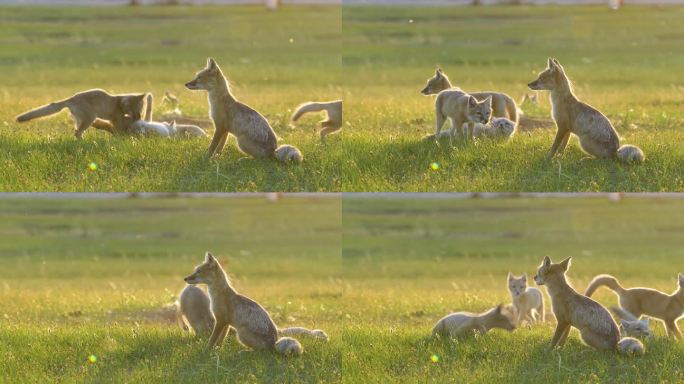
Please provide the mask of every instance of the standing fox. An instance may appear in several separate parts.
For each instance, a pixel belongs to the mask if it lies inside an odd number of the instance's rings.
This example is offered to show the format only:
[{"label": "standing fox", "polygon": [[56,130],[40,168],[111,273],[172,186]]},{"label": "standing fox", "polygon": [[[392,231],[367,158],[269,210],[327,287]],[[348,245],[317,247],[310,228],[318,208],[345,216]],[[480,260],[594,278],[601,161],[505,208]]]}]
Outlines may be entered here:
[{"label": "standing fox", "polygon": [[536,323],[538,315],[541,322],[545,322],[545,313],[543,297],[541,292],[537,287],[527,287],[527,273],[517,279],[510,271],[508,277],[508,288],[512,298],[513,305],[516,311],[516,325],[520,326],[523,320],[527,320],[528,324]]},{"label": "standing fox", "polygon": [[144,105],[145,94],[128,94],[112,95],[101,89],[93,89],[78,93],[69,98],[40,107],[20,115],[16,118],[18,122],[25,122],[33,119],[58,113],[64,108],[68,108],[75,122],[75,136],[81,140],[84,131],[92,125],[98,118],[112,122],[111,129],[106,129],[112,133],[124,133],[131,122],[140,119]]},{"label": "standing fox", "polygon": [[[477,92],[469,94],[477,100],[481,102],[491,97],[492,117],[503,117],[513,121],[517,128],[518,120],[519,110],[515,102],[511,97],[504,93],[494,92]],[[453,87],[448,78],[439,67],[435,72],[434,76],[427,80],[427,86],[420,91],[424,95],[429,95],[438,94],[442,91],[458,87]]]},{"label": "standing fox", "polygon": [[326,135],[339,131],[342,127],[342,100],[336,100],[338,101],[322,102],[307,102],[297,107],[291,118],[293,122],[297,121],[304,113],[326,111],[326,119],[319,122],[322,128],[320,135],[321,140],[324,140]]},{"label": "standing fox", "polygon": [[612,290],[618,295],[621,308],[635,317],[646,315],[663,321],[667,330],[668,336],[680,339],[683,338],[676,323],[677,320],[684,315],[684,274],[678,273],[678,288],[673,294],[669,295],[654,289],[640,287],[627,289],[622,287],[616,278],[607,274],[596,276],[589,285],[586,290],[585,295],[590,297],[600,286],[605,286]]},{"label": "standing fox", "polygon": [[620,332],[617,325],[606,308],[593,300],[576,292],[568,283],[565,275],[570,265],[570,257],[559,263],[552,263],[547,255],[543,260],[534,279],[538,285],[545,285],[551,299],[553,312],[557,320],[557,326],[551,342],[551,347],[563,347],[572,325],[580,331],[582,340],[587,344],[599,350],[616,350],[621,353],[627,355],[644,353],[644,345],[638,340],[631,337],[620,338]]},{"label": "standing fox", "polygon": [[527,85],[533,90],[549,90],[552,107],[552,115],[557,127],[557,133],[547,158],[552,158],[557,152],[562,153],[568,142],[571,132],[578,136],[581,148],[590,155],[599,158],[612,158],[616,157],[623,162],[633,161],[638,162],[644,162],[644,155],[640,148],[632,145],[624,145],[620,147],[618,134],[606,116],[588,104],[582,102],[574,95],[571,83],[559,62],[553,58],[548,58],[548,68],[539,74],[537,79]]},{"label": "standing fox", "polygon": [[207,159],[221,151],[227,139],[228,134],[232,134],[237,138],[238,146],[243,152],[256,158],[269,158],[273,157],[282,162],[292,161],[297,162],[302,162],[302,154],[296,147],[289,145],[277,146],[277,136],[263,115],[250,107],[236,100],[230,91],[229,85],[221,70],[213,58],[209,58],[206,68],[197,73],[194,79],[184,85],[191,90],[206,90],[208,94],[210,112],[215,128],[214,136],[206,154]]},{"label": "standing fox", "polygon": [[499,328],[511,331],[515,329],[515,325],[507,313],[504,313],[503,304],[489,310],[483,313],[477,314],[466,312],[458,312],[450,314],[440,319],[434,327],[432,331],[432,336],[448,337],[452,338],[467,335],[477,331],[483,334],[487,333],[491,328]]}]

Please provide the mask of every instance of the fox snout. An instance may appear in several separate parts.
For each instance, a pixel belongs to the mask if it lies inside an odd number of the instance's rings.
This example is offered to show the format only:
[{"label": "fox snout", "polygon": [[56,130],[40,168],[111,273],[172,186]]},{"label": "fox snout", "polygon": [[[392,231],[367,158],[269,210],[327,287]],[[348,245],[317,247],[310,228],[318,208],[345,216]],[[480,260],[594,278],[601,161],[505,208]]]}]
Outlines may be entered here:
[{"label": "fox snout", "polygon": [[195,273],[184,278],[184,281],[189,284],[196,284],[196,278]]},{"label": "fox snout", "polygon": [[419,92],[424,95],[429,95],[429,87],[426,87]]},{"label": "fox snout", "polygon": [[534,278],[535,283],[538,285],[544,285],[544,283],[542,279],[537,275],[535,275]]},{"label": "fox snout", "polygon": [[185,85],[185,87],[191,90],[197,89],[197,85],[195,80],[188,82]]},{"label": "fox snout", "polygon": [[528,86],[530,89],[535,90],[542,90],[541,86],[539,85],[538,81],[534,81],[530,83],[529,82]]}]

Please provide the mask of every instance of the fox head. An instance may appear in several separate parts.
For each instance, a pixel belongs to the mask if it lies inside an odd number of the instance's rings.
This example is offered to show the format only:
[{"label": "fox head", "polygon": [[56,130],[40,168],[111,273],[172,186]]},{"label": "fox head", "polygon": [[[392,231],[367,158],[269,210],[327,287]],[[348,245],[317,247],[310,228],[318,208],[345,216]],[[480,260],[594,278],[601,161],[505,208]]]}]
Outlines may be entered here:
[{"label": "fox head", "polygon": [[193,90],[212,90],[220,82],[225,82],[225,79],[221,71],[216,62],[213,58],[207,58],[207,66],[196,74],[193,80],[185,84],[186,88]]},{"label": "fox head", "polygon": [[642,319],[630,321],[631,320],[621,320],[621,326],[624,334],[628,336],[633,337],[644,339],[649,339],[654,337],[654,336],[649,327],[649,317],[643,317]]},{"label": "fox head", "polygon": [[508,278],[508,287],[509,291],[513,297],[518,297],[526,291],[527,287],[527,275],[525,272],[521,277],[517,278],[509,271]]},{"label": "fox head", "polygon": [[538,269],[537,273],[534,277],[535,282],[539,285],[544,285],[548,281],[553,280],[559,277],[564,277],[566,271],[569,269],[571,261],[571,257],[566,258],[566,259],[559,263],[552,263],[549,257],[545,256],[542,263]]},{"label": "fox head", "polygon": [[473,96],[469,96],[466,114],[468,121],[476,123],[488,124],[489,120],[492,113],[492,101],[491,96],[482,101],[477,101]]},{"label": "fox head", "polygon": [[512,315],[506,311],[503,304],[499,304],[498,306],[488,311],[485,316],[486,316],[488,325],[491,328],[499,328],[511,331],[515,329],[515,325],[512,319]]},{"label": "fox head", "polygon": [[493,118],[491,121],[491,126],[495,129],[497,134],[502,136],[509,137],[512,135],[515,129],[515,125],[514,122],[506,118]]},{"label": "fox head", "polygon": [[537,79],[527,85],[531,90],[554,90],[561,82],[566,80],[564,69],[557,60],[553,58],[548,58],[548,67],[538,75]]},{"label": "fox head", "polygon": [[125,119],[132,121],[136,121],[141,119],[142,113],[145,106],[145,97],[151,94],[147,93],[141,93],[143,94],[124,95],[119,98],[119,107],[124,116]]},{"label": "fox head", "polygon": [[436,94],[442,91],[451,87],[451,85],[446,75],[442,71],[439,67],[435,72],[434,76],[428,79],[426,87],[419,92],[424,95],[431,95]]},{"label": "fox head", "polygon": [[210,284],[222,277],[222,275],[225,276],[225,274],[219,263],[216,259],[210,252],[206,252],[204,261],[201,265],[196,266],[192,274],[184,278],[184,281],[189,284]]}]

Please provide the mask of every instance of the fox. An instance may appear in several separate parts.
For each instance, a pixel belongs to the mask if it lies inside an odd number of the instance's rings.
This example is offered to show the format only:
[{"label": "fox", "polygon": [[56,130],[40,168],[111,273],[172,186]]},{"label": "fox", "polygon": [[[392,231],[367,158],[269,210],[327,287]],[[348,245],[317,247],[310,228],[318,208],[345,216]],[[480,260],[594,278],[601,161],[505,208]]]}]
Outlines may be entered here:
[{"label": "fox", "polygon": [[594,300],[575,291],[566,279],[566,273],[570,266],[571,258],[569,257],[559,263],[552,263],[549,257],[545,256],[534,278],[537,285],[545,285],[551,300],[551,306],[557,321],[557,325],[550,345],[551,349],[563,346],[572,327],[577,328],[580,332],[582,340],[588,345],[599,350],[616,350],[623,355],[644,355],[644,345],[638,339],[631,337],[621,337],[618,327],[606,308]]},{"label": "fox", "polygon": [[122,133],[131,122],[140,119],[144,105],[145,93],[135,94],[121,94],[113,95],[101,89],[93,89],[77,93],[68,98],[45,105],[24,113],[16,117],[16,121],[20,123],[37,118],[55,114],[68,107],[75,124],[74,136],[78,139],[82,139],[83,134],[98,118],[112,122],[110,133]]},{"label": "fox", "polygon": [[620,319],[620,331],[623,336],[629,336],[641,339],[651,339],[655,337],[649,327],[650,317],[644,316],[638,319],[632,314],[620,307],[612,306],[608,308]]},{"label": "fox", "polygon": [[204,158],[209,159],[216,153],[220,153],[226,142],[229,133],[237,137],[238,147],[245,153],[256,158],[274,158],[281,162],[292,162],[299,163],[304,159],[299,149],[291,145],[285,145],[277,146],[277,138],[275,133],[264,116],[250,107],[238,101],[231,93],[229,84],[218,65],[213,58],[208,58],[206,67],[198,72],[194,79],[185,84],[186,88],[193,90],[206,90],[208,94],[210,116],[214,123],[215,131],[210,145]]},{"label": "fox", "polygon": [[[506,118],[514,122],[516,128],[517,127],[519,118],[519,109],[515,102],[511,97],[504,93],[496,92],[477,92],[469,94],[479,101],[483,101],[488,98],[491,98],[492,112],[492,117],[501,117]],[[437,68],[434,75],[427,80],[427,85],[420,91],[424,95],[429,95],[438,94],[443,91],[454,88],[448,78],[441,68]]]},{"label": "fox", "polygon": [[[488,124],[475,123],[473,129],[473,137],[478,138],[484,137],[495,138],[511,138],[515,132],[515,123],[507,118],[498,117],[496,118],[492,118]],[[464,129],[466,129],[465,124],[464,125]]]},{"label": "fox", "polygon": [[177,319],[180,327],[184,330],[193,330],[197,335],[204,336],[209,336],[214,328],[215,320],[211,310],[210,298],[205,291],[198,287],[193,285],[186,285],[180,293],[176,303],[177,315]]},{"label": "fox", "polygon": [[451,121],[451,128],[448,133],[451,140],[458,134],[461,137],[466,138],[471,137],[474,130],[469,127],[475,123],[487,124],[491,115],[491,98],[488,98],[483,101],[478,101],[472,96],[467,94],[459,89],[454,88],[439,92],[435,101],[436,127],[436,133],[427,137],[437,140],[441,137],[441,129],[448,117]]},{"label": "fox", "polygon": [[456,312],[445,316],[437,322],[432,331],[432,336],[455,338],[458,337],[471,334],[476,331],[483,335],[487,333],[490,329],[497,328],[513,331],[515,329],[515,325],[513,321],[505,310],[502,304],[499,305],[487,311],[478,314],[467,312]]},{"label": "fox", "polygon": [[537,287],[527,287],[527,274],[525,273],[520,277],[515,277],[510,271],[508,274],[508,288],[511,295],[516,314],[516,325],[520,325],[524,319],[531,325],[538,321],[537,316],[541,322],[545,322],[545,312],[543,296],[541,292]]},{"label": "fox", "polygon": [[303,349],[299,341],[290,337],[278,337],[278,329],[268,313],[263,307],[253,300],[240,294],[232,287],[229,279],[219,262],[210,252],[206,252],[204,260],[191,274],[183,279],[187,284],[207,284],[211,305],[211,309],[215,319],[213,330],[207,344],[206,349],[211,349],[221,344],[231,326],[236,330],[238,341],[243,345],[254,350],[272,350],[284,356],[303,354]]},{"label": "fox", "polygon": [[616,278],[610,275],[604,274],[596,276],[590,283],[585,292],[585,296],[591,296],[600,286],[606,286],[617,294],[621,308],[636,317],[646,315],[664,322],[668,336],[681,339],[682,335],[677,325],[677,320],[684,315],[684,274],[678,273],[678,286],[676,291],[669,295],[654,289],[641,287],[633,288],[625,288],[621,286]]},{"label": "fox", "polygon": [[555,139],[547,155],[547,159],[553,158],[556,153],[563,153],[571,134],[575,134],[579,138],[581,148],[588,154],[597,158],[616,158],[623,162],[631,162],[642,163],[645,159],[644,153],[639,147],[632,145],[619,146],[619,135],[607,117],[595,108],[579,100],[574,94],[571,82],[560,63],[555,58],[548,58],[547,68],[538,75],[537,79],[529,83],[528,87],[533,90],[549,90],[552,107],[552,116],[557,128]]},{"label": "fox", "polygon": [[302,104],[297,107],[291,118],[292,122],[296,122],[300,117],[306,113],[313,112],[326,111],[326,119],[319,122],[322,128],[320,132],[320,139],[324,140],[327,135],[338,132],[342,127],[342,100],[335,100],[337,101],[321,102],[307,102]]}]

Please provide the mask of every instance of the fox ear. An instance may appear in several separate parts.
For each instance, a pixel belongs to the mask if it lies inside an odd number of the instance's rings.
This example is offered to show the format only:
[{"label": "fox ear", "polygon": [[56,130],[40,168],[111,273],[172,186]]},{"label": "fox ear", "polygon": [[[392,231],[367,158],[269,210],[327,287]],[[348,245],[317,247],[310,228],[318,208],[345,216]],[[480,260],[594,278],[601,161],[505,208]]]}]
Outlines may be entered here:
[{"label": "fox ear", "polygon": [[501,314],[501,313],[503,309],[503,304],[498,304],[495,310],[495,314]]},{"label": "fox ear", "polygon": [[560,263],[561,267],[566,271],[568,270],[571,264],[571,257],[568,257]]},{"label": "fox ear", "polygon": [[478,102],[477,101],[473,96],[469,96],[469,98],[468,102],[469,106],[473,107],[477,106]]},{"label": "fox ear", "polygon": [[545,256],[542,263],[543,266],[546,267],[550,266],[551,262],[550,258],[547,256]]},{"label": "fox ear", "polygon": [[641,320],[648,326],[650,319],[648,316],[644,316]]},{"label": "fox ear", "polygon": [[513,279],[513,275],[509,270],[508,275],[508,280],[512,280]]},{"label": "fox ear", "polygon": [[442,68],[437,68],[435,72],[435,76],[439,78],[440,76],[441,78],[442,73],[443,73],[441,69]]},{"label": "fox ear", "polygon": [[684,287],[684,274],[680,273],[678,273],[678,277],[679,285],[683,287]]},{"label": "fox ear", "polygon": [[208,251],[205,254],[205,262],[212,263],[216,261],[215,256],[214,258],[213,254]]},{"label": "fox ear", "polygon": [[527,273],[525,272],[522,277],[524,281],[527,281]]},{"label": "fox ear", "polygon": [[217,65],[216,64],[215,60],[213,58],[209,57],[207,60],[207,68],[211,69],[215,69]]}]

